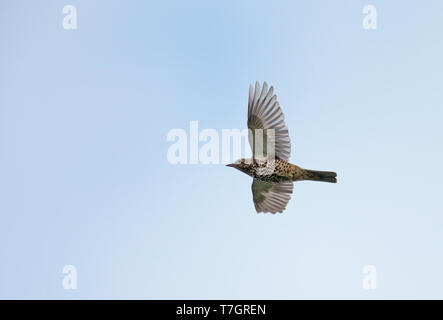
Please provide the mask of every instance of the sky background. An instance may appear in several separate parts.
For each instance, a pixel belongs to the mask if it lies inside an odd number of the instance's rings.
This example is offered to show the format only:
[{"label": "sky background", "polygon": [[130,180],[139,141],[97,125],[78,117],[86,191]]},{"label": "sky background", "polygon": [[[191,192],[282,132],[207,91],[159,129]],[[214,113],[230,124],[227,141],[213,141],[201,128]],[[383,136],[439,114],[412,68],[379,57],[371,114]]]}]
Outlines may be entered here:
[{"label": "sky background", "polygon": [[[443,178],[443,79],[443,1],[358,0],[312,1],[34,1],[0,0],[0,298],[79,299],[215,299],[219,298],[266,299],[344,299],[443,298],[443,206],[441,190]],[[298,182],[286,211],[282,215],[256,214],[252,200],[250,177],[223,165],[171,165],[167,160],[167,133],[174,128],[189,130],[189,121],[198,120],[200,129],[243,129],[246,125],[248,86],[258,80],[274,85],[285,116],[292,143],[291,162],[306,168],[337,171],[338,184]],[[78,269],[78,290],[64,290],[62,268],[69,263]],[[64,30],[62,8],[69,3],[77,7],[78,30]],[[362,29],[363,7],[369,3],[377,7],[377,30]],[[364,290],[362,268],[373,264],[377,269],[377,290]]]}]

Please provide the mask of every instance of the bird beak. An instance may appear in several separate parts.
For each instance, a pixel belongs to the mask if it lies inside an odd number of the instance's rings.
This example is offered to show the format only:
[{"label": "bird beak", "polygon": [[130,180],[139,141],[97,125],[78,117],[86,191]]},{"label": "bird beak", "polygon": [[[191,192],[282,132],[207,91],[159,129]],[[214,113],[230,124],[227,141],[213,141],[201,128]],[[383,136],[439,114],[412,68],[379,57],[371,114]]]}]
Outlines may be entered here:
[{"label": "bird beak", "polygon": [[237,167],[235,163],[230,163],[232,164],[228,164],[225,166],[232,167],[236,168]]}]

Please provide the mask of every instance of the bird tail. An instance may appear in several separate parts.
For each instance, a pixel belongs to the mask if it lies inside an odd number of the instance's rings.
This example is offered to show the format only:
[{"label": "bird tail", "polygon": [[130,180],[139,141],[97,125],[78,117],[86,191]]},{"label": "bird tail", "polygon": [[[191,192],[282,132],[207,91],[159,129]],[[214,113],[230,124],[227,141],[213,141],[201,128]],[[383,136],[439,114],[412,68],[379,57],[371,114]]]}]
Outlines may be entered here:
[{"label": "bird tail", "polygon": [[305,180],[309,180],[326,182],[335,183],[337,182],[337,174],[334,172],[327,171],[323,171],[309,170],[305,169],[304,172]]}]

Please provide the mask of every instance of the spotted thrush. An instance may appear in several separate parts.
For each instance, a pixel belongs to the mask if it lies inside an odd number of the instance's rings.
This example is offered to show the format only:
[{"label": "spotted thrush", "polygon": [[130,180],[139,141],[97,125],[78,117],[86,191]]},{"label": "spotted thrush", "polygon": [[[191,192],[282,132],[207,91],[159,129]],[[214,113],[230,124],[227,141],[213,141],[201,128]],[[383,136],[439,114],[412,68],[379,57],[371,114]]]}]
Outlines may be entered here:
[{"label": "spotted thrush", "polygon": [[291,145],[288,130],[284,121],[284,116],[272,86],[268,90],[268,86],[265,81],[262,87],[257,81],[254,88],[250,85],[249,92],[247,125],[249,130],[248,138],[252,151],[252,158],[246,159],[240,159],[228,166],[233,167],[253,177],[252,190],[255,208],[258,213],[263,212],[275,213],[284,211],[292,195],[294,181],[309,180],[336,183],[336,172],[320,171],[304,169],[288,162],[291,150]]}]

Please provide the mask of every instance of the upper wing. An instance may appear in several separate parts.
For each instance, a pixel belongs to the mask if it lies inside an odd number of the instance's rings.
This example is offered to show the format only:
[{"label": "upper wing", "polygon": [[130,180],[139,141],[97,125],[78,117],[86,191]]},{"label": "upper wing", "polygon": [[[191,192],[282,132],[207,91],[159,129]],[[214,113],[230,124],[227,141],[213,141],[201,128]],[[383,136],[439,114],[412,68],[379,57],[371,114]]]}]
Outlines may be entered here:
[{"label": "upper wing", "polygon": [[252,185],[253,200],[257,213],[264,212],[269,212],[273,213],[282,212],[285,210],[286,206],[290,199],[293,189],[293,182],[284,182],[278,183],[264,182],[254,178]]},{"label": "upper wing", "polygon": [[[249,89],[248,112],[249,143],[254,157],[261,157],[262,155],[266,158],[271,157],[275,154],[275,158],[288,161],[290,156],[291,148],[289,133],[284,121],[284,115],[277,100],[277,96],[273,95],[274,89],[272,86],[269,90],[266,81],[260,91],[260,85],[257,81],[254,89],[251,84]],[[261,129],[260,132],[257,133],[257,129]],[[271,148],[269,151],[267,145]],[[272,152],[274,149],[275,153]]]}]

